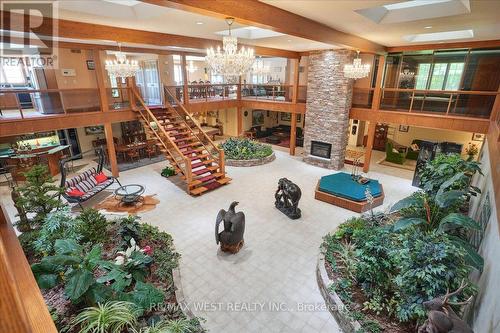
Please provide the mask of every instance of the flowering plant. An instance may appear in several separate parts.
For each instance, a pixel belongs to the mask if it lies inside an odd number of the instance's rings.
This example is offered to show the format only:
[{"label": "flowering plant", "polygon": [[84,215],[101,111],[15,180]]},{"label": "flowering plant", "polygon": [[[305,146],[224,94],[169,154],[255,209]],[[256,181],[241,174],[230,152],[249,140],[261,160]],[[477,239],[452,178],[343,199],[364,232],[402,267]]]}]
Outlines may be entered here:
[{"label": "flowering plant", "polygon": [[466,154],[470,156],[474,156],[478,154],[479,150],[476,144],[469,143],[465,150]]}]

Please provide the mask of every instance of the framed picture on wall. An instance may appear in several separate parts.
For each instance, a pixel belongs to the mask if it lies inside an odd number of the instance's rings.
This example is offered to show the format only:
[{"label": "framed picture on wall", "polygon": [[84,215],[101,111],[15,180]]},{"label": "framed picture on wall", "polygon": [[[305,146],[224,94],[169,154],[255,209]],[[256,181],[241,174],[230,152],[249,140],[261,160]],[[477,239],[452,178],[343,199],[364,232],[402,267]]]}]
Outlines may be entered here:
[{"label": "framed picture on wall", "polygon": [[252,116],[252,126],[264,125],[264,111],[253,111]]},{"label": "framed picture on wall", "polygon": [[281,120],[284,121],[289,121],[287,122],[291,121],[291,114],[289,114],[291,113],[281,112]]},{"label": "framed picture on wall", "polygon": [[399,125],[399,131],[402,132],[408,132],[409,130],[409,126],[407,125]]},{"label": "framed picture on wall", "polygon": [[90,70],[95,70],[95,64],[94,60],[88,60],[86,61],[87,67],[87,69]]},{"label": "framed picture on wall", "polygon": [[95,126],[91,126],[85,127],[85,134],[88,135],[92,135],[103,134],[104,132],[104,126],[102,125],[99,125]]},{"label": "framed picture on wall", "polygon": [[485,135],[481,133],[473,133],[472,137],[472,141],[484,141]]}]

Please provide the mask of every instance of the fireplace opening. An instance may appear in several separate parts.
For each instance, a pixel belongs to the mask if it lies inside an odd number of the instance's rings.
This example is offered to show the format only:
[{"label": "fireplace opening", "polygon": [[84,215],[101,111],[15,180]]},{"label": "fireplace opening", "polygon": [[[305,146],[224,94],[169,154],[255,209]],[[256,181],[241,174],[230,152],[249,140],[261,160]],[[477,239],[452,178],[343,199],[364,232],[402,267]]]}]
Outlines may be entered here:
[{"label": "fireplace opening", "polygon": [[331,155],[331,150],[332,146],[331,144],[317,141],[311,141],[311,149],[310,153],[311,155],[323,158],[330,159]]}]

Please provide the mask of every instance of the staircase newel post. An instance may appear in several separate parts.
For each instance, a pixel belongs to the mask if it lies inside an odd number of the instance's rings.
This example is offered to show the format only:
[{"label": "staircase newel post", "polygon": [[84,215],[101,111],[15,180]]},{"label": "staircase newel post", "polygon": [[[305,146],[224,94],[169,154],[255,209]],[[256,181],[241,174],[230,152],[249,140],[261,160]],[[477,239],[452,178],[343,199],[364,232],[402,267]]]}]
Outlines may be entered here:
[{"label": "staircase newel post", "polygon": [[224,174],[225,174],[225,157],[223,149],[219,150],[219,162],[220,172]]}]

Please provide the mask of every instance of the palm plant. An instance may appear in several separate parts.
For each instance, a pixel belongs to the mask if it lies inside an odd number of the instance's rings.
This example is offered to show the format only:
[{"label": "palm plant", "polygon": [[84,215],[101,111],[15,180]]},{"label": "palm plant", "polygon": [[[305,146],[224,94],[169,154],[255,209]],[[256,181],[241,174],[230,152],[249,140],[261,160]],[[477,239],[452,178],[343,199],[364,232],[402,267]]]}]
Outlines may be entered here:
[{"label": "palm plant", "polygon": [[126,329],[133,330],[137,324],[137,311],[133,303],[121,301],[113,301],[100,304],[96,307],[92,307],[86,308],[81,312],[72,320],[71,327],[80,326],[80,333],[119,333]]},{"label": "palm plant", "polygon": [[189,333],[196,332],[197,328],[196,324],[194,322],[184,318],[173,320],[163,320],[155,323],[150,326],[143,328],[138,331],[133,332],[140,333]]}]

